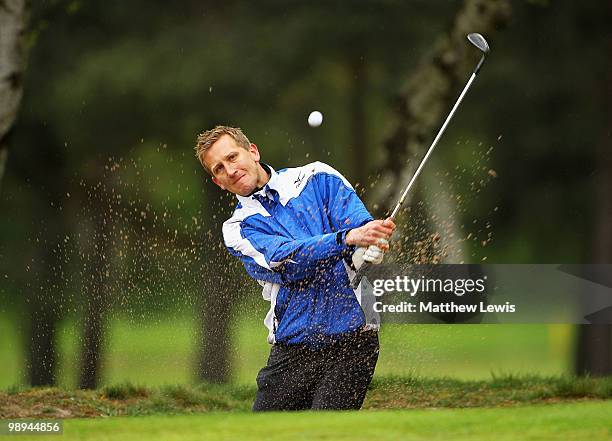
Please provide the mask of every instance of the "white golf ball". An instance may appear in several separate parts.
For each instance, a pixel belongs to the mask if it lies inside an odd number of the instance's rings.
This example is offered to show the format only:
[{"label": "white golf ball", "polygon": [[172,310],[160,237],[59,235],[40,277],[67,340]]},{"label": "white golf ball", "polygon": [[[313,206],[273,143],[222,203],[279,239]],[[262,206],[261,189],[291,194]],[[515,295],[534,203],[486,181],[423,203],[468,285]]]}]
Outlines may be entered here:
[{"label": "white golf ball", "polygon": [[308,117],[308,124],[312,127],[317,127],[321,125],[323,120],[323,116],[321,112],[319,111],[312,111]]}]

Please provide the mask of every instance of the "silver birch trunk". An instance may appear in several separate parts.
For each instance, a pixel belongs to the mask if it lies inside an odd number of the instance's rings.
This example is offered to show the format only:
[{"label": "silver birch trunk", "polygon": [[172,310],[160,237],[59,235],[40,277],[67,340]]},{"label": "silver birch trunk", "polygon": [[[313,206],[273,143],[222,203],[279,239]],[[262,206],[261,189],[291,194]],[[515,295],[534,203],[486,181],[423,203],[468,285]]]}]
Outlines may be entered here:
[{"label": "silver birch trunk", "polygon": [[27,0],[0,0],[0,191],[8,157],[10,136],[16,120],[23,91],[23,81],[27,55],[26,29],[29,12],[29,6]]}]

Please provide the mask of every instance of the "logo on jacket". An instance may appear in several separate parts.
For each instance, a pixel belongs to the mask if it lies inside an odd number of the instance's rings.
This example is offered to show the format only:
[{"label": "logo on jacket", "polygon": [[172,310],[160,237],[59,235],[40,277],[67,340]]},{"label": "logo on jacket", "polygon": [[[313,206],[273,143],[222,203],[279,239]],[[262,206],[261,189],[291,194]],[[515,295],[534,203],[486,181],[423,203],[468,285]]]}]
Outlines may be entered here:
[{"label": "logo on jacket", "polygon": [[299,188],[305,176],[301,171],[297,178],[294,182],[294,183],[296,186],[296,188]]}]

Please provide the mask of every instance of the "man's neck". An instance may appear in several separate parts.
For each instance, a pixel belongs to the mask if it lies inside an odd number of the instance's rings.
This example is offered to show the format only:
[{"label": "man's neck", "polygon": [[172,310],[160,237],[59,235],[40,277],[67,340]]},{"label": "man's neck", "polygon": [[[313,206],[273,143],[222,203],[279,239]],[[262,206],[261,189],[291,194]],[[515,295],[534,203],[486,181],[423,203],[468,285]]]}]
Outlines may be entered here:
[{"label": "man's neck", "polygon": [[258,175],[256,187],[248,196],[251,196],[255,193],[261,190],[269,181],[271,177],[271,171],[270,167],[263,163],[258,163],[257,172]]},{"label": "man's neck", "polygon": [[271,171],[270,167],[265,164],[261,163],[258,163],[258,176],[257,185],[258,189],[260,189],[268,183],[271,177]]}]

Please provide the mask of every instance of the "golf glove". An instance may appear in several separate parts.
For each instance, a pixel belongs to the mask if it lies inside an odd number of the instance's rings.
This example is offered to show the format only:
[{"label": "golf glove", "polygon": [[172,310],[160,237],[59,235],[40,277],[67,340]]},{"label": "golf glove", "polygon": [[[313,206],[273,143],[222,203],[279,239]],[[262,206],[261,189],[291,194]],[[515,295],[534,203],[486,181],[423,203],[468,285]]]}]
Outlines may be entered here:
[{"label": "golf glove", "polygon": [[370,245],[369,247],[361,247],[357,248],[352,257],[353,266],[357,271],[362,266],[364,262],[368,262],[372,264],[379,264],[383,262],[384,253],[381,249],[374,245]]}]

